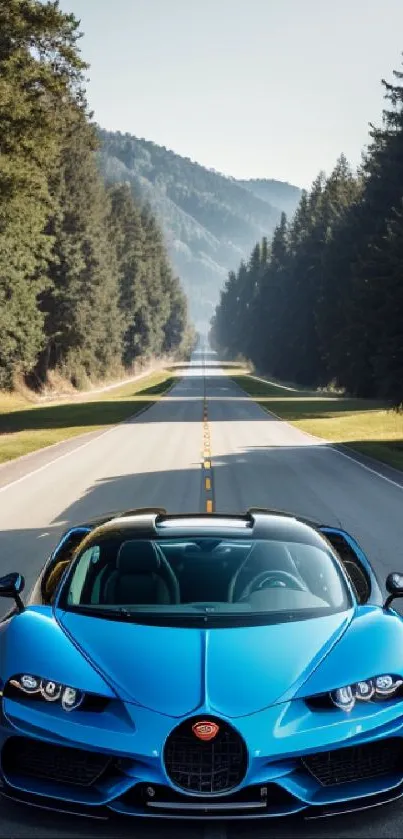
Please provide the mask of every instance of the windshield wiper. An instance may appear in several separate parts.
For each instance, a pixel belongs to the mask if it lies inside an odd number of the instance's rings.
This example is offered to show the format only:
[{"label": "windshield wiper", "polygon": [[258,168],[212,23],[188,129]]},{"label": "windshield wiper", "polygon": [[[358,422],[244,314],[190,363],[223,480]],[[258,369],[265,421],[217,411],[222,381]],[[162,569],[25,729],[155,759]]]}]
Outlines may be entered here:
[{"label": "windshield wiper", "polygon": [[170,625],[182,625],[184,622],[194,626],[198,623],[208,624],[214,615],[208,615],[203,611],[190,614],[156,613],[137,611],[130,611],[124,607],[106,608],[88,605],[70,606],[67,611],[83,615],[113,620],[128,621],[141,624]]},{"label": "windshield wiper", "polygon": [[122,620],[134,620],[134,613],[123,607],[108,608],[96,607],[82,605],[82,606],[69,607],[68,611],[72,611],[78,614],[83,614],[94,617],[113,618],[119,618]]}]

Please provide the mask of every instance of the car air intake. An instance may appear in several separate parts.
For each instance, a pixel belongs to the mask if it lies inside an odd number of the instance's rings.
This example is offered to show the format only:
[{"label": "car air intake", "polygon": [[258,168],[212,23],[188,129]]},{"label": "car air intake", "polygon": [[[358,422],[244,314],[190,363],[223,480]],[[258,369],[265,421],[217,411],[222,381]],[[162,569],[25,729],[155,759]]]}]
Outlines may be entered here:
[{"label": "car air intake", "polygon": [[6,776],[16,775],[40,778],[80,786],[90,786],[104,773],[111,761],[110,756],[100,753],[67,747],[23,737],[11,737],[4,745],[1,756],[2,767]]},{"label": "car air intake", "polygon": [[373,778],[388,774],[401,773],[403,769],[403,738],[389,738],[374,742],[312,754],[303,758],[302,763],[314,778],[323,786],[330,786]]},{"label": "car air intake", "polygon": [[231,726],[221,720],[209,718],[204,718],[202,722],[215,725],[217,730],[213,738],[206,740],[197,735],[197,725],[202,721],[195,719],[188,720],[173,730],[166,743],[164,754],[166,772],[175,785],[185,790],[207,795],[224,792],[233,789],[241,783],[245,775],[247,766],[247,753],[243,739]]}]

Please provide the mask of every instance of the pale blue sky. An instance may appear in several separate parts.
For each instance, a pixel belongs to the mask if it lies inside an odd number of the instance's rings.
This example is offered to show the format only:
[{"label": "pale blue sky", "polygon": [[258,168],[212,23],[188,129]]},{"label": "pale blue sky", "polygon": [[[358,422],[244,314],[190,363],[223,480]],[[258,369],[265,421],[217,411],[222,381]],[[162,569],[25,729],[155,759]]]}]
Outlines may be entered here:
[{"label": "pale blue sky", "polygon": [[88,94],[97,121],[106,129],[125,131],[152,140],[200,163],[236,177],[271,177],[308,187],[320,169],[330,170],[342,150],[354,165],[359,163],[362,149],[368,138],[368,122],[380,122],[382,103],[380,80],[400,67],[403,48],[403,0],[238,0],[61,0],[61,7],[80,17],[85,35],[81,43],[84,58],[91,64]]}]

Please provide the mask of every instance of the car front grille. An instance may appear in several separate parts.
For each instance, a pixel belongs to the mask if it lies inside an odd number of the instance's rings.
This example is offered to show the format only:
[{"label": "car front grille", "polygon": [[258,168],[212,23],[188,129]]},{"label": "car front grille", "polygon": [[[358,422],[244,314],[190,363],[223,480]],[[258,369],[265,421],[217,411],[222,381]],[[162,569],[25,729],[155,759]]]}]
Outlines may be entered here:
[{"label": "car front grille", "polygon": [[238,733],[228,724],[220,720],[208,718],[220,727],[214,739],[206,742],[197,738],[193,731],[193,726],[198,720],[188,720],[180,725],[172,732],[167,741],[164,752],[165,767],[168,776],[175,785],[185,790],[207,795],[217,793],[221,793],[232,789],[241,783],[245,775],[247,766],[247,754],[244,742]]},{"label": "car front grille", "polygon": [[302,763],[321,785],[329,786],[363,780],[403,771],[403,740],[399,738],[390,738],[369,743],[308,755],[302,759]]},{"label": "car front grille", "polygon": [[4,745],[1,756],[2,768],[7,777],[14,774],[45,779],[80,786],[90,786],[101,776],[111,763],[111,759],[108,755],[57,745],[22,737],[11,737]]}]

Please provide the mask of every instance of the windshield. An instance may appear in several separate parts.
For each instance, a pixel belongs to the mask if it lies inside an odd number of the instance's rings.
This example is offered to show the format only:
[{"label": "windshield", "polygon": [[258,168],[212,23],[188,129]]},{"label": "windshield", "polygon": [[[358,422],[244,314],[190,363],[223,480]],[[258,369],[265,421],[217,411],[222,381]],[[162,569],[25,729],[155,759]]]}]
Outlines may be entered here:
[{"label": "windshield", "polygon": [[206,537],[155,541],[135,539],[125,541],[115,537],[92,544],[77,559],[63,590],[60,604],[65,608],[127,619],[143,620],[147,617],[177,619],[209,615],[218,618],[259,616],[270,621],[296,620],[323,616],[346,610],[351,604],[350,594],[337,562],[324,542],[323,546],[295,542],[214,538]]}]

